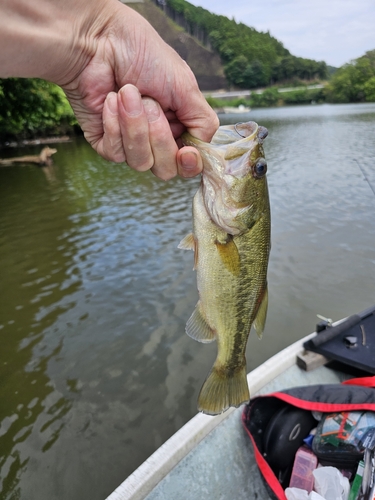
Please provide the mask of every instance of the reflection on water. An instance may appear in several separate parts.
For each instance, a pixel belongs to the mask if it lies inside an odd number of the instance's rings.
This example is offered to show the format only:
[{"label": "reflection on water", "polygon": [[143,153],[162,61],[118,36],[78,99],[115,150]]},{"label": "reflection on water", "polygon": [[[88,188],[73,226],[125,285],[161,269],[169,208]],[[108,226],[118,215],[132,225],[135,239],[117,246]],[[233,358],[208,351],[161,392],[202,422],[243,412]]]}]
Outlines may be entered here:
[{"label": "reflection on water", "polygon": [[[102,499],[195,412],[198,392],[216,354],[216,345],[199,345],[184,334],[184,326],[197,300],[191,253],[176,250],[178,242],[191,230],[191,201],[199,180],[162,182],[148,174],[140,174],[100,159],[82,140],[56,145],[55,164],[48,172],[34,166],[0,168],[0,257],[2,261],[0,315],[0,499]],[[266,331],[261,342],[252,334],[248,348],[248,369],[254,368],[268,357],[314,328],[317,313],[338,319],[374,304],[375,252],[375,198],[366,179],[375,186],[375,105],[346,105],[253,110],[251,118],[270,129],[265,145],[268,162],[273,234],[269,277],[270,305]]]}]

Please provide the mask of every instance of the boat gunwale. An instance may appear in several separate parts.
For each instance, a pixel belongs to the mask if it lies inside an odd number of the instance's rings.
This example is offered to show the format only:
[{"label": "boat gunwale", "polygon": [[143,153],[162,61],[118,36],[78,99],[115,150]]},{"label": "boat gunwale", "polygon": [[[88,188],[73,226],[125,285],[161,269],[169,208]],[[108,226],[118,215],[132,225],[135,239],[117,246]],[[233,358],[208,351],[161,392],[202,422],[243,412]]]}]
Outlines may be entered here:
[{"label": "boat gunwale", "polygon": [[[108,496],[106,500],[143,500],[172,469],[214,429],[237,409],[231,408],[220,415],[210,416],[199,412],[161,446],[126,479]],[[247,379],[252,395],[256,394],[267,384],[296,363],[296,357],[303,349],[303,345],[306,341],[315,336],[317,332],[313,332],[283,349],[267,360],[248,374]],[[342,320],[334,324],[339,324]]]}]

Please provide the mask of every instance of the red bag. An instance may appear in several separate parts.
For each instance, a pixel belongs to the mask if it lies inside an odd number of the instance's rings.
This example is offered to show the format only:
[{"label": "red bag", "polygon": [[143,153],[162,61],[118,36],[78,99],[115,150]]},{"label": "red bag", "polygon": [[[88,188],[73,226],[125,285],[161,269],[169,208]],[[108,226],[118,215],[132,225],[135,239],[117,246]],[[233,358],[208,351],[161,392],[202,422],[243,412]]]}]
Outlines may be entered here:
[{"label": "red bag", "polygon": [[284,489],[288,487],[295,454],[297,450],[303,443],[310,430],[317,426],[317,422],[313,417],[312,412],[330,413],[363,410],[375,412],[375,376],[352,379],[339,384],[326,384],[292,388],[252,399],[243,411],[242,420],[245,429],[253,444],[256,462],[272,497],[278,500],[286,500]]}]

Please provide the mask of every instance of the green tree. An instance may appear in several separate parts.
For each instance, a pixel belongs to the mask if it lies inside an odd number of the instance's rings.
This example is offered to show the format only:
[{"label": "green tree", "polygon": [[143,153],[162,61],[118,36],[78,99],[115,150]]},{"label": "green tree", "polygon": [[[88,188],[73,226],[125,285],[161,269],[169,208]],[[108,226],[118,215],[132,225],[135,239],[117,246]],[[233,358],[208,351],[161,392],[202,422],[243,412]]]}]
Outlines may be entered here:
[{"label": "green tree", "polygon": [[0,137],[5,137],[15,135],[31,136],[37,133],[50,133],[59,129],[63,126],[71,126],[76,122],[70,106],[61,88],[44,80],[34,79],[8,78],[10,79],[0,79]]},{"label": "green tree", "polygon": [[327,78],[327,68],[324,62],[319,62],[307,59],[298,58],[290,54],[288,50],[278,40],[271,36],[269,32],[259,32],[253,28],[229,19],[224,16],[215,15],[200,7],[196,7],[185,0],[167,0],[168,12],[193,36],[197,26],[207,34],[201,38],[209,40],[211,47],[219,53],[225,68],[225,73],[230,84],[245,88],[251,88],[267,85],[271,82],[280,82],[298,78],[302,79]]},{"label": "green tree", "polygon": [[369,79],[368,79],[364,85],[364,88],[365,98],[367,102],[375,102],[375,76],[373,76]]},{"label": "green tree", "polygon": [[373,100],[373,95],[372,88],[375,75],[375,50],[366,53],[365,55],[338,69],[333,75],[328,88],[328,97],[331,102],[357,102]]},{"label": "green tree", "polygon": [[269,73],[266,68],[264,64],[262,64],[259,60],[255,60],[248,64],[245,70],[244,75],[244,80],[246,88],[253,88],[260,87],[268,85],[269,81]]},{"label": "green tree", "polygon": [[280,95],[277,88],[273,87],[270,87],[261,94],[252,93],[250,102],[252,107],[268,107],[277,105],[280,98]]},{"label": "green tree", "polygon": [[245,73],[247,68],[249,64],[247,59],[244,55],[240,55],[230,61],[224,68],[225,74],[228,81],[233,84],[240,87],[245,87]]}]

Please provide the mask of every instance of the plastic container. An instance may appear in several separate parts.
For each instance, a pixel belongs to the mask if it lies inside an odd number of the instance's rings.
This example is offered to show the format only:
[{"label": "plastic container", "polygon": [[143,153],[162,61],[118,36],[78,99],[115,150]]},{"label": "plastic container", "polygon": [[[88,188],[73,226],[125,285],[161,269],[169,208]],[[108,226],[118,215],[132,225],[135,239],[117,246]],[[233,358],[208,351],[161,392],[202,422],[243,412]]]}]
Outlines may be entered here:
[{"label": "plastic container", "polygon": [[294,488],[298,488],[306,490],[309,494],[312,491],[314,483],[313,471],[316,469],[318,462],[317,458],[312,451],[311,451],[305,446],[301,446],[297,451],[294,462],[293,467],[291,478],[289,486]]}]

